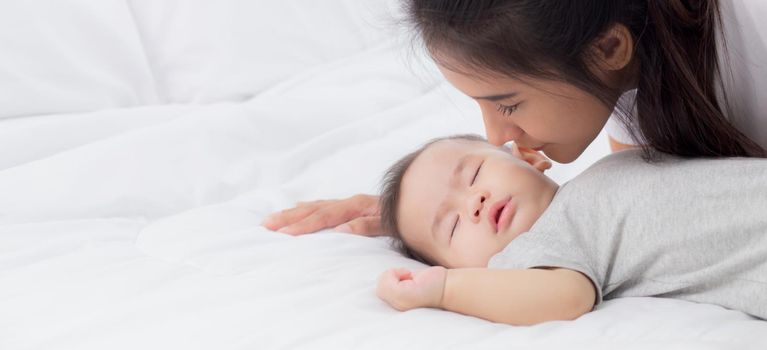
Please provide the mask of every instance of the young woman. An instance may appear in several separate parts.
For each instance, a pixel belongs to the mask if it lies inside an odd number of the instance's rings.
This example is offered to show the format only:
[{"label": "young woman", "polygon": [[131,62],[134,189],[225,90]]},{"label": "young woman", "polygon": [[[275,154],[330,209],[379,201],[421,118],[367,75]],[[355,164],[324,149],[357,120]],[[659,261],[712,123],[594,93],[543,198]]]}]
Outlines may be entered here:
[{"label": "young woman", "polygon": [[[520,146],[542,152],[555,161],[565,164],[576,159],[607,124],[613,150],[636,146],[686,157],[766,157],[767,142],[767,25],[756,23],[767,15],[767,2],[760,0],[616,0],[590,1],[561,0],[407,0],[407,11],[414,28],[447,80],[458,89],[477,101],[482,112],[487,138],[494,145],[514,140]],[[308,202],[269,216],[263,226],[291,234],[302,234],[330,227],[342,231],[368,235],[381,234],[377,195],[357,195],[346,199]]]}]

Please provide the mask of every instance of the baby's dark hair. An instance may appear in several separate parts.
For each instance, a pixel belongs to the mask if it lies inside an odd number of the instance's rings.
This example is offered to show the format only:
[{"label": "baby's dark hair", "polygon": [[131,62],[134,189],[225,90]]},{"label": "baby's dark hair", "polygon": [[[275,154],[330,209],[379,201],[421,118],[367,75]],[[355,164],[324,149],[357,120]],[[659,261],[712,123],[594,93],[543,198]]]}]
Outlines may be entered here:
[{"label": "baby's dark hair", "polygon": [[398,227],[398,208],[401,192],[402,181],[405,174],[417,157],[432,145],[438,142],[448,140],[462,140],[486,142],[486,139],[481,136],[474,134],[462,134],[437,138],[431,140],[413,152],[406,155],[393,164],[385,173],[382,182],[380,200],[379,199],[382,229],[393,237],[394,241],[394,247],[404,255],[411,258],[429,265],[437,265],[423,254],[416,251],[407,245],[402,236]]}]

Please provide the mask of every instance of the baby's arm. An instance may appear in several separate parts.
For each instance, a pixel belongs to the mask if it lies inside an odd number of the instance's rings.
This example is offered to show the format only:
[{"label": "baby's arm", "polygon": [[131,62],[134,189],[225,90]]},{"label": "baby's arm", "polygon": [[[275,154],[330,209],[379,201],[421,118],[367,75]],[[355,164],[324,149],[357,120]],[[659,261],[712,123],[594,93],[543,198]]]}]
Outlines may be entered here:
[{"label": "baby's arm", "polygon": [[569,269],[453,269],[448,271],[441,307],[448,310],[479,317],[492,321],[520,325],[528,325],[553,320],[572,320],[591,310],[595,301],[595,290],[589,279],[580,273]]},{"label": "baby's arm", "polygon": [[436,307],[497,322],[519,325],[528,325],[553,320],[569,320],[574,319],[591,310],[595,300],[594,287],[588,278],[578,272],[567,269],[490,269],[480,268],[448,270],[442,267],[433,267],[413,272],[404,269],[393,269],[384,273],[379,280],[378,295],[394,307],[402,311],[420,307]]}]

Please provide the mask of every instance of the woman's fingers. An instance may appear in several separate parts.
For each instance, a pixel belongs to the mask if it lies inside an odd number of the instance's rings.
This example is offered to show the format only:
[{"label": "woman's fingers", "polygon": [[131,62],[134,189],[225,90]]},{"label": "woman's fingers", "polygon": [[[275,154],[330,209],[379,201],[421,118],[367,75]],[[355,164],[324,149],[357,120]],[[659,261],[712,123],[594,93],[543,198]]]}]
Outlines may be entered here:
[{"label": "woman's fingers", "polygon": [[349,233],[372,237],[375,236],[380,236],[387,235],[387,233],[383,232],[380,219],[380,216],[367,216],[354,219],[350,221],[335,227],[334,229],[339,232]]},{"label": "woman's fingers", "polygon": [[[301,202],[296,207],[273,214],[265,219],[262,225],[270,229],[289,234],[298,235],[317,231],[327,228],[340,226],[342,231],[366,235],[381,235],[380,221],[377,217],[378,213],[378,197],[370,195],[356,195],[342,200],[324,200],[309,202]],[[349,224],[343,227],[342,224]]]},{"label": "woman's fingers", "polygon": [[355,207],[353,202],[345,201],[338,201],[316,210],[309,215],[296,222],[281,228],[277,231],[284,233],[295,235],[299,235],[309,233],[336,226],[346,223],[356,218],[360,215],[360,208]]},{"label": "woman's fingers", "polygon": [[360,194],[358,194],[344,200],[351,203],[355,207],[359,208],[359,216],[380,216],[379,197],[380,196]]},{"label": "woman's fingers", "polygon": [[274,213],[266,217],[262,224],[265,227],[271,230],[277,230],[302,220],[308,216],[321,209],[324,203],[317,203],[313,204],[307,203],[303,204],[299,203],[297,207],[292,208],[280,211],[281,212]]},{"label": "woman's fingers", "polygon": [[327,204],[327,203],[335,201],[336,200],[317,200],[313,201],[301,201],[296,203],[296,207],[313,206],[321,206]]}]

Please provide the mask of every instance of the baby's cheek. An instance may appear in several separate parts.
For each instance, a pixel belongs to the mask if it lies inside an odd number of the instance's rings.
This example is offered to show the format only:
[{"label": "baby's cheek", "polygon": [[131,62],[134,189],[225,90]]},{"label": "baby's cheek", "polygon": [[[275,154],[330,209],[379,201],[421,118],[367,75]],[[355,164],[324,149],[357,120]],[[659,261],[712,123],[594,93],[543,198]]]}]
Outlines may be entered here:
[{"label": "baby's cheek", "polygon": [[456,259],[459,266],[455,266],[455,268],[482,268],[486,267],[490,259],[495,253],[486,249],[474,249],[469,253],[465,254],[461,259]]},{"label": "baby's cheek", "polygon": [[481,256],[478,256],[478,261],[481,262],[481,267],[487,267],[489,262],[493,256],[494,256],[502,251],[505,247],[505,245],[501,245],[503,246],[496,246],[490,247],[482,252]]}]

